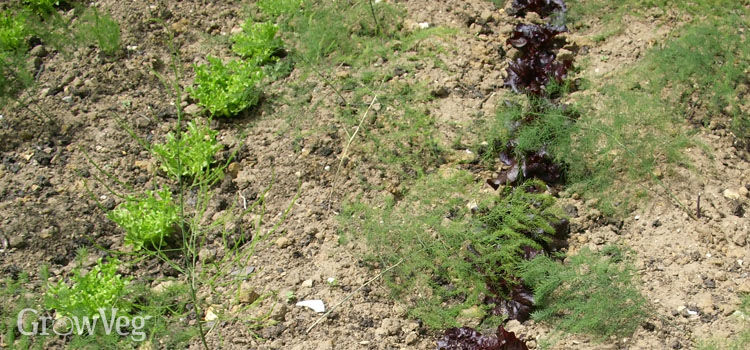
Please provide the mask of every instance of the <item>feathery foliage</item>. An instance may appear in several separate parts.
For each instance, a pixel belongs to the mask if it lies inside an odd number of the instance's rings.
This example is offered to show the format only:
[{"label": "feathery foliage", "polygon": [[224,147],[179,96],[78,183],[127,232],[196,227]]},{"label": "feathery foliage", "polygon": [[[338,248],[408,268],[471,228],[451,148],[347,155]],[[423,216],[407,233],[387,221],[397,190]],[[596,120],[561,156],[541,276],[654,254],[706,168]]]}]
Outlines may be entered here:
[{"label": "feathery foliage", "polygon": [[635,270],[628,260],[627,254],[615,246],[609,246],[596,253],[584,248],[577,254],[568,257],[568,262],[564,264],[543,255],[522,264],[520,276],[534,291],[535,305],[538,310],[531,315],[537,321],[549,322],[559,330],[571,333],[589,334],[602,341],[613,335],[620,337],[631,335],[647,315],[647,302],[637,289],[635,283]]},{"label": "feathery foliage", "polygon": [[373,253],[368,257],[370,261],[384,267],[400,263],[386,280],[395,296],[406,297],[420,295],[409,314],[424,321],[427,326],[439,329],[457,325],[456,318],[464,310],[474,307],[490,308],[482,303],[481,296],[490,293],[486,284],[503,281],[512,285],[518,263],[522,260],[523,246],[538,247],[552,235],[550,221],[557,219],[553,198],[545,194],[526,191],[540,183],[531,182],[514,189],[508,188],[500,197],[481,204],[474,217],[466,205],[467,199],[476,195],[481,184],[476,184],[472,175],[465,172],[452,173],[427,175],[416,182],[409,193],[399,203],[388,197],[382,205],[374,206],[362,202],[346,204],[341,215],[345,230],[352,235],[362,235]]}]

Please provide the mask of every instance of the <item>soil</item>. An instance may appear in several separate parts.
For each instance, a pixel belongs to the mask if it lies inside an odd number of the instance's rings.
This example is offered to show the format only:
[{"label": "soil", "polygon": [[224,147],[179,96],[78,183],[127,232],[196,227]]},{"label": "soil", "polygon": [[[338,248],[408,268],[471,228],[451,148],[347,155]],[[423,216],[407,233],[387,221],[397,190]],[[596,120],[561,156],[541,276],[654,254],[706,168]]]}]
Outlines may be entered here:
[{"label": "soil", "polygon": [[[174,99],[152,71],[174,80],[169,67],[172,58],[163,26],[149,18],[162,18],[175,35],[173,44],[180,53],[184,87],[191,84],[193,63],[201,63],[206,53],[224,57],[230,54],[209,35],[224,38],[245,20],[243,4],[233,1],[134,2],[103,0],[96,5],[110,12],[121,24],[124,53],[116,58],[103,57],[96,48],[82,48],[67,56],[54,51],[45,55],[30,109],[3,108],[0,130],[2,156],[0,200],[0,270],[6,276],[23,270],[32,274],[32,288],[41,293],[38,266],[49,263],[52,277],[65,276],[72,268],[77,247],[87,247],[101,256],[95,245],[114,250],[123,249],[123,232],[106,218],[104,209],[113,209],[120,201],[103,184],[128,192],[98,171],[93,164],[140,191],[160,184],[150,155],[132,138],[124,124],[145,140],[160,141],[177,119]],[[363,264],[361,247],[357,242],[339,243],[340,230],[336,215],[343,202],[356,196],[376,198],[400,181],[364,155],[354,152],[338,173],[337,168],[348,140],[346,128],[335,116],[335,92],[318,80],[309,96],[311,106],[319,102],[324,107],[307,110],[306,118],[279,118],[291,108],[273,97],[295,93],[286,87],[301,75],[295,71],[270,87],[262,106],[236,120],[213,122],[226,149],[240,149],[231,179],[224,182],[206,217],[222,212],[221,201],[241,205],[240,198],[254,199],[271,183],[266,216],[274,223],[298,195],[280,229],[247,263],[257,271],[248,281],[259,294],[277,292],[258,311],[271,311],[278,324],[252,333],[243,323],[218,323],[207,336],[212,347],[246,349],[434,349],[438,335],[406,316],[407,306],[394,301],[379,280],[357,290],[387,267]],[[631,337],[597,344],[582,336],[563,336],[554,349],[643,349],[690,348],[698,339],[730,336],[736,323],[730,316],[737,309],[739,292],[750,292],[748,275],[750,219],[737,208],[747,207],[750,172],[747,153],[734,147],[731,132],[721,126],[697,129],[697,136],[711,151],[687,150],[694,168],[664,169],[663,181],[677,200],[694,212],[700,194],[700,219],[691,219],[662,187],[651,186],[652,200],[621,221],[603,217],[591,204],[570,198],[561,201],[576,207],[579,215],[572,220],[571,253],[585,246],[595,249],[607,243],[618,243],[634,250],[643,293],[651,300],[655,315]],[[441,97],[426,106],[435,117],[442,143],[450,146],[455,136],[491,115],[508,92],[502,85],[507,63],[505,39],[517,21],[484,0],[400,1],[407,10],[407,28],[423,23],[457,29],[457,35],[431,39],[449,49],[438,54],[447,67],[427,63],[400,78],[409,83],[425,83]],[[568,40],[583,48],[575,58],[580,62],[590,59],[580,74],[596,84],[632,62],[681,23],[676,17],[660,15],[637,20],[623,32],[596,44],[588,38],[598,30],[594,21],[585,32],[568,34]],[[306,330],[320,315],[286,301],[289,291],[299,300],[322,299],[328,308],[351,297],[307,334]],[[551,331],[548,327],[530,321],[510,324],[508,328],[530,341],[531,348]],[[169,270],[154,261],[133,267],[130,274],[154,280],[169,274]],[[222,247],[218,239],[207,247],[221,256]],[[455,156],[440,167],[461,167]],[[394,70],[400,61],[383,62],[383,69]],[[290,137],[292,128],[300,130],[302,137]],[[250,227],[250,217],[235,224]],[[232,293],[220,290],[215,302],[225,302],[221,293]],[[335,288],[326,283],[329,277],[337,279]]]}]

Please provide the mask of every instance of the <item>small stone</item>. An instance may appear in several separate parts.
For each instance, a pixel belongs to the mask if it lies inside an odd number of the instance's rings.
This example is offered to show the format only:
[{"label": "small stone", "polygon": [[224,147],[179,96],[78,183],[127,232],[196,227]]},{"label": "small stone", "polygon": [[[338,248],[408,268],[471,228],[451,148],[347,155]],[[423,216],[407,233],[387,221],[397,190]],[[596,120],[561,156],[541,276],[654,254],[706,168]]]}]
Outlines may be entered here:
[{"label": "small stone", "polygon": [[301,287],[306,288],[311,288],[313,286],[314,282],[312,279],[306,279],[308,280],[304,280],[301,284]]},{"label": "small stone", "polygon": [[283,249],[284,248],[288,247],[292,244],[291,240],[285,237],[279,237],[275,242],[276,246]]},{"label": "small stone", "polygon": [[725,189],[723,192],[723,196],[728,199],[733,200],[737,200],[740,198],[740,194],[736,191],[731,189]]},{"label": "small stone", "polygon": [[464,326],[475,328],[480,324],[485,315],[483,310],[477,306],[473,306],[462,310],[457,318],[458,323]]},{"label": "small stone", "polygon": [[215,259],[216,255],[216,251],[211,249],[205,248],[205,247],[200,250],[198,255],[199,259],[200,260],[205,263],[209,263],[213,261]]},{"label": "small stone", "polygon": [[737,287],[737,292],[740,293],[745,294],[750,293],[750,280],[745,280],[744,282]]},{"label": "small stone", "polygon": [[707,292],[703,292],[696,295],[695,300],[696,306],[704,313],[708,314],[713,313],[714,309],[714,305],[713,300],[711,294]]},{"label": "small stone", "polygon": [[29,54],[32,56],[39,57],[45,57],[48,53],[46,49],[43,45],[38,45],[36,46],[30,50]]},{"label": "small stone", "polygon": [[44,229],[40,232],[40,237],[43,239],[48,239],[52,237],[57,231],[55,227],[56,226],[51,226]]},{"label": "small stone", "polygon": [[396,318],[387,318],[383,319],[379,328],[375,330],[376,334],[381,336],[394,335],[398,334],[401,327],[400,320]]},{"label": "small stone", "polygon": [[743,197],[747,197],[750,191],[745,187],[743,186],[741,186],[738,191],[738,194]]},{"label": "small stone", "polygon": [[8,242],[10,247],[19,249],[25,247],[26,245],[26,241],[23,237],[19,235],[15,235],[15,236],[10,237],[9,242]]},{"label": "small stone", "polygon": [[72,103],[73,101],[73,97],[69,95],[68,96],[64,96],[62,99],[63,102],[68,103]]},{"label": "small stone", "polygon": [[408,345],[412,345],[417,341],[418,337],[417,333],[415,332],[411,332],[407,334],[405,338],[405,343]]},{"label": "small stone", "polygon": [[201,111],[201,107],[192,103],[184,108],[184,112],[189,115],[196,115],[200,113]]},{"label": "small stone", "polygon": [[288,309],[286,305],[281,303],[278,303],[274,308],[271,314],[271,318],[276,321],[283,322],[288,311]]},{"label": "small stone", "polygon": [[232,179],[236,178],[238,174],[240,169],[240,165],[236,162],[231,162],[227,167],[227,172],[231,177]]},{"label": "small stone", "polygon": [[205,318],[204,316],[205,321],[214,321],[219,318],[218,317],[215,312],[213,306],[209,306],[206,311]]},{"label": "small stone", "polygon": [[257,293],[256,293],[252,285],[249,281],[243,281],[240,286],[238,294],[238,301],[242,303],[251,304],[257,300],[261,296]]},{"label": "small stone", "polygon": [[563,209],[566,215],[571,218],[577,218],[579,214],[578,215],[578,210],[576,206],[572,204],[567,204],[569,205],[565,205]]},{"label": "small stone", "polygon": [[431,95],[434,97],[439,98],[443,98],[447,97],[450,93],[450,90],[447,88],[443,86],[440,87],[435,89],[431,91]]},{"label": "small stone", "polygon": [[417,24],[420,29],[428,29],[430,27],[430,23],[426,22],[421,22]]},{"label": "small stone", "polygon": [[471,201],[467,204],[467,208],[473,213],[475,213],[479,208],[476,202],[475,201]]},{"label": "small stone", "polygon": [[515,333],[517,336],[523,330],[523,326],[521,324],[518,320],[509,320],[504,327],[506,331]]},{"label": "small stone", "polygon": [[732,214],[738,217],[743,217],[745,213],[745,211],[743,203],[739,200],[732,200],[731,206],[731,210]]},{"label": "small stone", "polygon": [[323,301],[321,300],[304,300],[306,301],[301,301],[297,303],[296,302],[296,306],[305,307],[312,309],[314,312],[319,313],[325,312],[325,305]]}]

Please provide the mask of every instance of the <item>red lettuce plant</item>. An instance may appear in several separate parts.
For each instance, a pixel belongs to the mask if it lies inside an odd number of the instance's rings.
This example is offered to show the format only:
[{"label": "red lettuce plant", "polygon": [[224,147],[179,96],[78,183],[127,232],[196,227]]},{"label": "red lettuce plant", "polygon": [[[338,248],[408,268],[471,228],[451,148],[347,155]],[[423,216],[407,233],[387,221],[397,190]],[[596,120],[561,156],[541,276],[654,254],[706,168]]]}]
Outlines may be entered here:
[{"label": "red lettuce plant", "polygon": [[528,350],[527,345],[512,332],[506,331],[500,324],[495,335],[483,335],[474,329],[468,327],[454,328],[448,329],[445,333],[442,339],[438,340],[438,350]]}]

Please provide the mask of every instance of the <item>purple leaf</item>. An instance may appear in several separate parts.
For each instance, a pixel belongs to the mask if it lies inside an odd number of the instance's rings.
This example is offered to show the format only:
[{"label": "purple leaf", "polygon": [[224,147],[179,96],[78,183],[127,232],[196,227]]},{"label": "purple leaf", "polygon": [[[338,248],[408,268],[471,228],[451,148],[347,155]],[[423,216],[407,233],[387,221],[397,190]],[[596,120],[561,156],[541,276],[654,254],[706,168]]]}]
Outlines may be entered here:
[{"label": "purple leaf", "polygon": [[534,24],[518,24],[511,35],[506,42],[510,45],[520,50],[525,55],[533,55],[538,52],[547,51],[551,51],[554,37],[559,34],[567,31],[567,28],[563,26],[538,25]]},{"label": "purple leaf", "polygon": [[534,303],[533,292],[523,285],[521,284],[516,284],[510,291],[508,298],[493,298],[492,302],[496,305],[491,314],[498,316],[503,315],[507,316],[507,319],[523,322],[529,319]]},{"label": "purple leaf", "polygon": [[562,178],[562,170],[561,166],[553,161],[548,155],[546,151],[543,148],[542,150],[526,155],[522,161],[522,165],[521,167],[524,178],[537,178],[549,184],[561,182]]},{"label": "purple leaf", "polygon": [[524,342],[517,337],[513,332],[508,332],[500,324],[495,335],[483,335],[474,329],[467,327],[448,329],[440,340],[438,340],[438,350],[529,350]]}]

